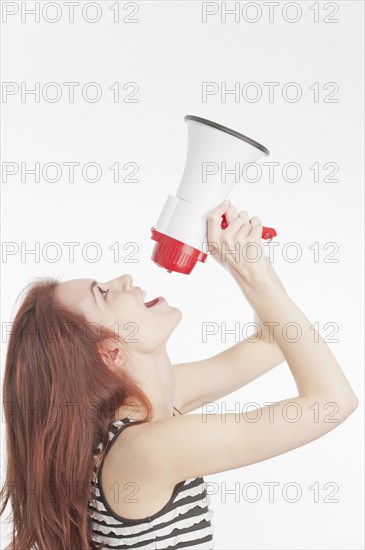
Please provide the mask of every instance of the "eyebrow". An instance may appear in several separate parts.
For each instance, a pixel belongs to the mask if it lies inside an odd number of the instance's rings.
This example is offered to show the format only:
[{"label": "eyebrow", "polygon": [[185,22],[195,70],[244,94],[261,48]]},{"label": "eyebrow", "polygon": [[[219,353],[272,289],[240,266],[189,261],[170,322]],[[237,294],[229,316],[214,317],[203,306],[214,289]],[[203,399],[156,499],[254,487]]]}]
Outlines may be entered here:
[{"label": "eyebrow", "polygon": [[97,283],[96,281],[93,281],[90,286],[90,290],[92,294],[95,304],[97,304],[96,298],[94,293],[93,291],[94,287],[98,284]]}]

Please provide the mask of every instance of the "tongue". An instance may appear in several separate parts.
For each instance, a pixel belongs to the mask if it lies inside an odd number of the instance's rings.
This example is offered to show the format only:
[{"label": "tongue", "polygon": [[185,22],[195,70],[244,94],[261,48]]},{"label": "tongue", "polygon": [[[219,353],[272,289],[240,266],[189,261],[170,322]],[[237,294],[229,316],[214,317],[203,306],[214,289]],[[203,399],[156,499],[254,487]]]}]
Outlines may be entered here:
[{"label": "tongue", "polygon": [[155,299],[145,303],[144,305],[148,308],[153,306],[158,302],[158,298],[155,298]]}]

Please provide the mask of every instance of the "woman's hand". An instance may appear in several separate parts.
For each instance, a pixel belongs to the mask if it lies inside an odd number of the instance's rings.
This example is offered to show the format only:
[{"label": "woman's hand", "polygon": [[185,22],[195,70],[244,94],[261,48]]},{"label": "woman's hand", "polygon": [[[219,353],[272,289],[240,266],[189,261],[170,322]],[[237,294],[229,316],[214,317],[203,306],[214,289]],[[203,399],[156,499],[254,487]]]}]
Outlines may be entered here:
[{"label": "woman's hand", "polygon": [[[237,216],[237,211],[235,207],[229,204],[221,203],[207,215],[207,232],[209,249],[215,260],[228,270],[232,275],[242,277],[246,283],[253,284],[268,280],[270,277],[269,271],[262,243],[262,224],[258,216],[253,216],[250,220],[247,211],[241,210]],[[225,230],[221,229],[222,216],[224,213],[228,224]]]}]

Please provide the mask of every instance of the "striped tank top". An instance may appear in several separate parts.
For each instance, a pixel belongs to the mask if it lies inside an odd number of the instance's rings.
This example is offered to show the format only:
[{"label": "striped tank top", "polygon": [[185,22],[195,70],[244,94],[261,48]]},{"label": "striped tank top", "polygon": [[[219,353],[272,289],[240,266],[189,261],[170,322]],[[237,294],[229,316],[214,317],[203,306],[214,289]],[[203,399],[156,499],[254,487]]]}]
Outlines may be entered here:
[{"label": "striped tank top", "polygon": [[98,454],[104,450],[103,443],[99,443],[94,456],[96,462],[91,483],[91,492],[96,501],[89,500],[88,505],[91,527],[91,539],[96,544],[105,544],[104,549],[110,549],[177,550],[214,549],[213,533],[214,529],[211,522],[214,512],[210,507],[211,503],[204,478],[200,477],[189,479],[176,484],[169,500],[160,511],[148,517],[140,519],[129,519],[115,513],[106,500],[100,481],[103,461],[110,450],[111,446],[121,432],[136,421],[128,418],[113,422],[108,433],[109,440],[97,474]]}]

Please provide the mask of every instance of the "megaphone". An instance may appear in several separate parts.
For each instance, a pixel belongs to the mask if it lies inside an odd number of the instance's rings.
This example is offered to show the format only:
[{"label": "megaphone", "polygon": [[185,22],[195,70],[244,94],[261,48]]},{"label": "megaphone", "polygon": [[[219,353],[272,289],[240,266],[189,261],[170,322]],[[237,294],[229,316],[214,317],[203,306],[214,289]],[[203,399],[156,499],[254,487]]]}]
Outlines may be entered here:
[{"label": "megaphone", "polygon": [[[198,261],[205,263],[208,254],[203,251],[204,244],[208,244],[207,237],[207,217],[210,211],[225,200],[234,185],[243,179],[243,166],[256,161],[263,156],[269,155],[268,149],[252,139],[234,130],[207,119],[187,114],[183,119],[187,122],[188,134],[188,148],[184,172],[176,194],[168,196],[157,222],[151,229],[151,239],[156,241],[151,258],[157,265],[171,272],[190,274]],[[273,228],[263,227],[262,238],[271,239],[278,234]],[[225,229],[227,222],[223,214],[220,228]]]}]

